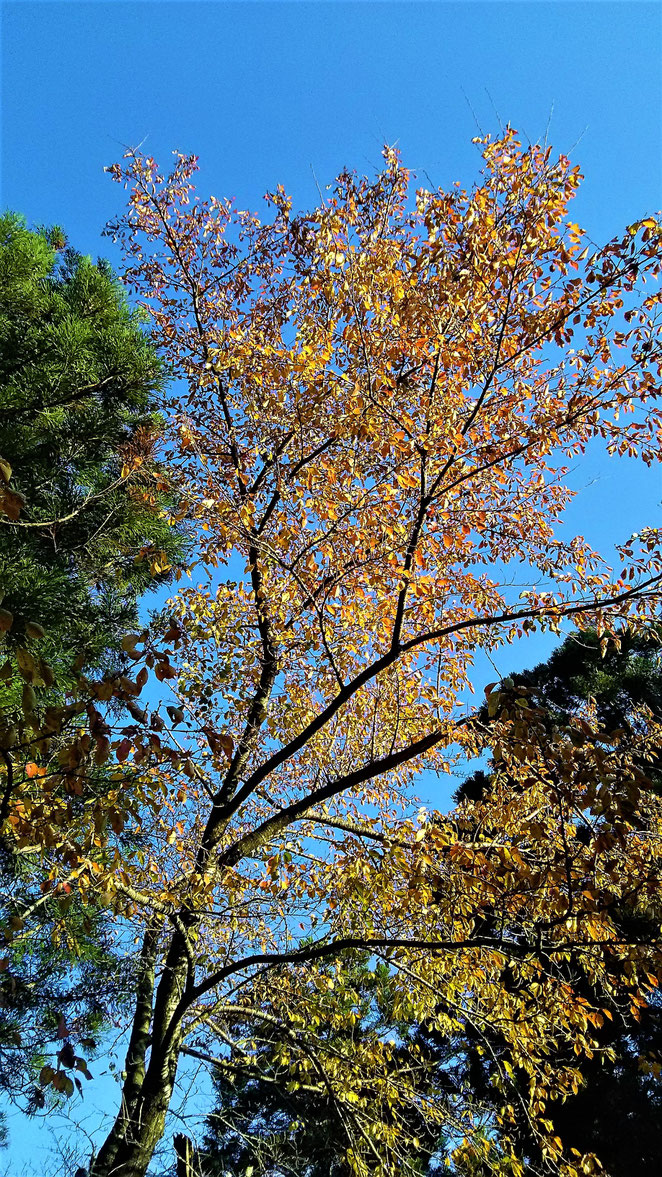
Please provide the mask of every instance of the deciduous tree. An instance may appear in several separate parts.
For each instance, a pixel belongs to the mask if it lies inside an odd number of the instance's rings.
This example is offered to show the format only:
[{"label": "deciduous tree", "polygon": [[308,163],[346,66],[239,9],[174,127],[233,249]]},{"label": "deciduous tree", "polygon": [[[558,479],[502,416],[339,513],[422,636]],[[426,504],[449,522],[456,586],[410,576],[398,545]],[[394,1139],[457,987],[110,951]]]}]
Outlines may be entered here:
[{"label": "deciduous tree", "polygon": [[[507,131],[498,141],[482,140],[483,172],[473,189],[411,193],[409,174],[389,148],[382,173],[368,180],[344,172],[318,209],[296,216],[282,188],[271,194],[268,221],[192,194],[193,159],[180,155],[165,179],[151,159],[132,154],[110,171],[130,188],[129,210],[112,228],[126,250],[125,279],[151,312],[155,341],[186,387],[169,436],[169,470],[202,538],[199,583],[178,595],[167,635],[176,658],[145,633],[124,644],[138,674],[112,688],[119,696],[139,692],[150,670],[175,692],[169,706],[138,713],[116,740],[122,821],[136,831],[136,852],[119,856],[105,832],[104,894],[141,938],[139,979],[120,1110],[92,1166],[94,1177],[143,1177],[165,1126],[180,1057],[256,1051],[250,1034],[233,1041],[233,1027],[277,1021],[293,1084],[324,1084],[345,1127],[348,1163],[357,1174],[399,1171],[405,1110],[416,1090],[411,1073],[392,1074],[396,1045],[380,1039],[346,1053],[324,1050],[315,1035],[346,952],[361,948],[388,962],[398,994],[394,1012],[452,1034],[468,1018],[485,1036],[496,1020],[507,1047],[501,1067],[503,1143],[512,1173],[523,1171],[507,1127],[525,1084],[528,1115],[547,1166],[572,1174],[591,1161],[565,1156],[549,1125],[548,1103],[581,1081],[560,1047],[579,1059],[593,1049],[606,988],[641,1006],[659,971],[659,945],[627,935],[610,914],[626,893],[651,912],[659,905],[659,800],[639,785],[649,732],[634,747],[606,741],[587,721],[552,734],[535,707],[495,695],[506,779],[468,819],[415,817],[410,789],[421,769],[445,769],[455,750],[474,753],[487,738],[460,701],[477,647],[491,649],[538,625],[556,628],[563,617],[598,627],[606,643],[617,624],[645,622],[659,605],[662,571],[655,530],[622,547],[623,568],[612,572],[582,538],[567,539],[555,529],[571,496],[564,466],[598,438],[611,454],[637,454],[650,464],[659,456],[659,301],[660,227],[648,217],[602,248],[592,247],[566,211],[580,181],[578,169]],[[64,776],[80,788],[95,744],[108,748],[110,718],[89,704],[89,742],[77,742]],[[456,1155],[489,1153],[479,1106],[470,1105],[452,1120]],[[28,784],[16,793],[15,836],[39,835]],[[595,984],[590,1002],[567,975],[575,959]],[[84,881],[90,852],[80,837],[75,867]],[[108,690],[85,679],[78,706]],[[59,796],[64,773],[47,770],[51,802]],[[591,816],[591,839],[578,836],[577,812]],[[446,1106],[429,1108],[443,1128]]]}]

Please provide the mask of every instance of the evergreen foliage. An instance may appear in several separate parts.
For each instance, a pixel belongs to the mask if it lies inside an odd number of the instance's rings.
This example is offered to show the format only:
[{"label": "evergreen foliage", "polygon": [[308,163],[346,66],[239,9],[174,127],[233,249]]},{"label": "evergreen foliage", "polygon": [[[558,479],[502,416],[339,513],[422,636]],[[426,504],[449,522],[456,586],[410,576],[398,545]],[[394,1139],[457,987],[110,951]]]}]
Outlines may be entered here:
[{"label": "evergreen foliage", "polygon": [[61,230],[32,231],[14,213],[0,217],[0,455],[11,468],[9,498],[0,517],[0,581],[4,608],[13,614],[12,638],[22,641],[27,623],[38,623],[47,633],[41,652],[57,672],[83,652],[88,665],[114,664],[121,636],[136,625],[139,597],[169,576],[171,566],[182,558],[182,539],[166,515],[170,500],[154,454],[159,425],[157,405],[164,386],[165,371],[110,267],[66,248]]},{"label": "evergreen foliage", "polygon": [[[121,664],[120,638],[137,624],[140,597],[170,578],[185,556],[186,544],[181,527],[173,526],[169,514],[174,504],[156,457],[160,423],[159,410],[166,373],[110,267],[69,250],[59,229],[31,231],[20,216],[8,212],[0,218],[0,587],[2,609],[12,617],[10,630],[2,634],[9,661],[31,659],[54,707],[65,702],[73,662],[108,670]],[[72,1030],[86,1054],[95,1047],[94,1037],[131,989],[131,964],[116,957],[107,914],[65,885],[57,897],[41,892],[49,861],[4,837],[0,843],[0,899],[6,931],[0,950],[0,1086],[35,1112],[45,1105],[43,1093],[34,1083],[47,1042]],[[7,766],[8,731],[21,732],[20,690],[5,674],[0,685],[0,753]],[[99,765],[89,786],[101,793],[108,789],[107,770]]]},{"label": "evergreen foliage", "polygon": [[[553,721],[559,724],[567,723],[570,716],[579,713],[591,703],[600,727],[609,732],[642,722],[639,714],[642,708],[648,709],[657,721],[662,717],[662,626],[636,632],[622,631],[618,645],[611,643],[601,647],[601,638],[593,630],[570,634],[547,660],[532,669],[514,673],[508,681],[510,685],[527,688],[544,707]],[[454,795],[455,802],[481,797],[489,784],[489,776],[481,769],[461,783]],[[647,765],[647,772],[657,790],[662,789],[662,764]],[[489,721],[488,707],[486,702],[478,713],[483,722]]]}]

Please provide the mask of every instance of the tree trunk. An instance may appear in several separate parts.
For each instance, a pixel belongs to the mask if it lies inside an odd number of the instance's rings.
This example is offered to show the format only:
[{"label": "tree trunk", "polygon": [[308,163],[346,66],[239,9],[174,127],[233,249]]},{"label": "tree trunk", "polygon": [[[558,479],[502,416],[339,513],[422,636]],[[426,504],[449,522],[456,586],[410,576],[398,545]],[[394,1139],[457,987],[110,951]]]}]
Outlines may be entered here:
[{"label": "tree trunk", "polygon": [[141,1109],[142,1113],[140,1122],[129,1121],[120,1126],[116,1123],[115,1127],[107,1139],[90,1171],[90,1177],[145,1177],[155,1150],[163,1134],[168,1104],[156,1104]]},{"label": "tree trunk", "polygon": [[[90,1177],[144,1177],[163,1133],[174,1086],[181,1044],[180,1001],[186,983],[188,964],[182,941],[186,933],[175,932],[171,939],[162,976],[154,995],[154,962],[159,931],[151,927],[145,935],[141,957],[134,1022],[126,1060],[126,1076],[122,1091],[121,1106],[113,1126],[90,1169]],[[149,1050],[149,1062],[146,1066],[146,1051]]]},{"label": "tree trunk", "polygon": [[202,1171],[199,1154],[190,1138],[180,1133],[173,1136],[173,1141],[176,1157],[176,1171],[177,1177],[202,1177]]},{"label": "tree trunk", "polygon": [[123,1092],[122,1107],[110,1132],[90,1170],[90,1177],[144,1177],[163,1133],[174,1084],[179,1051],[176,1047],[169,1056],[164,1067],[160,1068],[160,1081],[154,1082],[154,1072],[150,1077],[151,1063],[144,1081],[142,1089],[132,1108],[127,1107]]}]

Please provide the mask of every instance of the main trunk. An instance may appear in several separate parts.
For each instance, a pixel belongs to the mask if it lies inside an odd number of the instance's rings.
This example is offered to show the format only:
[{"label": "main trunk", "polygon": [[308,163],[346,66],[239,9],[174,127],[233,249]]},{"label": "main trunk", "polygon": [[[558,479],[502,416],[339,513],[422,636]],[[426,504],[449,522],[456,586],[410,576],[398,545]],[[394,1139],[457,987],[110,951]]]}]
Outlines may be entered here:
[{"label": "main trunk", "polygon": [[121,1112],[90,1170],[90,1177],[145,1177],[155,1150],[163,1134],[173,1086],[169,1085],[160,1092],[139,1101],[132,1114],[125,1114]]},{"label": "main trunk", "polygon": [[128,1090],[128,1077],[123,1089],[121,1107],[113,1126],[90,1170],[90,1177],[145,1177],[156,1147],[162,1137],[174,1086],[179,1054],[179,1040],[166,1050],[152,1050],[149,1066],[138,1089]]},{"label": "main trunk", "polygon": [[[172,936],[162,976],[156,990],[154,965],[158,940],[158,928],[152,927],[146,932],[141,953],[134,1020],[126,1060],[126,1076],[122,1091],[121,1106],[113,1126],[90,1169],[90,1177],[144,1177],[163,1133],[174,1086],[181,1044],[180,1001],[185,987],[188,967],[183,945],[186,932],[176,931]],[[149,1064],[145,1060],[149,1049]]]},{"label": "main trunk", "polygon": [[[189,935],[199,918],[195,911],[185,907],[173,921],[175,929],[171,936],[160,981],[155,986],[155,965],[160,933],[157,917],[148,926],[144,936],[138,973],[135,1013],[126,1062],[126,1077],[122,1091],[121,1106],[113,1127],[90,1168],[89,1177],[145,1177],[155,1150],[162,1136],[173,1091],[182,1038],[181,1022],[187,1007],[187,993],[192,991],[194,976]],[[224,829],[224,816],[216,807],[210,817],[197,856],[197,868],[203,871]],[[262,683],[254,716],[250,719],[249,730],[263,712]],[[236,773],[244,761],[237,757],[233,768]],[[231,794],[234,778],[230,778],[228,788]],[[271,681],[276,673],[272,666]]]}]

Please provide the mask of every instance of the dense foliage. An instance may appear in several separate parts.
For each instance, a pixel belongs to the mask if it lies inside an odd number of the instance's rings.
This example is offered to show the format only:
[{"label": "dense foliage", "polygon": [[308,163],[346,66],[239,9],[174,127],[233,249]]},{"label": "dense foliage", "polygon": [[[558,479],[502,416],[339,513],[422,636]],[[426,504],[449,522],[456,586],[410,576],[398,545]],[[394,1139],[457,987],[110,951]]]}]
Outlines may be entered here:
[{"label": "dense foliage", "polygon": [[[217,1100],[200,1153],[199,1166],[211,1177],[220,1177],[227,1172],[243,1173],[252,1166],[255,1177],[278,1173],[322,1177],[350,1177],[351,1170],[345,1154],[351,1142],[331,1091],[319,1082],[298,1085],[290,1080],[287,1052],[279,1025],[267,1022],[261,1027],[255,1056],[242,1061],[241,1054],[219,1060],[214,1075]],[[319,1027],[319,1039],[326,1039],[327,1048],[342,1053],[375,1038],[389,1037],[399,1042],[392,1060],[394,1082],[399,1070],[412,1068],[420,1074],[418,1097],[410,1106],[406,1124],[409,1153],[405,1162],[412,1172],[426,1172],[426,1162],[440,1145],[439,1125],[425,1116],[428,1099],[443,1096],[450,1108],[451,1099],[461,1096],[456,1042],[437,1044],[433,1066],[422,1066],[421,1052],[429,1062],[433,1051],[420,1027],[411,1027],[393,1017],[393,1006],[397,996],[388,967],[382,963],[375,968],[365,953],[347,958],[331,1005],[336,1020]],[[255,1029],[237,1022],[235,1033],[255,1037]],[[345,1020],[352,1011],[356,1020]]]},{"label": "dense foliage", "polygon": [[[610,1006],[611,1017],[601,1026],[595,1054],[582,1065],[583,1084],[578,1092],[553,1111],[554,1127],[560,1138],[586,1153],[596,1153],[603,1161],[611,1177],[644,1177],[655,1170],[662,1145],[662,1003],[655,995],[645,1009],[632,1011],[615,1002]],[[606,732],[634,733],[644,725],[662,720],[662,634],[658,624],[645,631],[622,633],[617,643],[601,648],[600,636],[591,631],[570,635],[547,660],[531,670],[512,674],[512,685],[528,689],[543,705],[554,723],[567,723],[573,715],[590,712]],[[457,802],[484,797],[490,790],[492,772],[479,771],[465,781],[456,794]],[[634,927],[641,938],[654,938],[658,931],[654,920],[637,919],[627,903],[615,918]],[[661,793],[660,748],[654,749],[646,766],[647,787]],[[520,1122],[521,1148],[541,1164],[531,1132],[524,1121]],[[489,1064],[485,1069],[486,1092],[491,1078]],[[492,1044],[495,1055],[500,1051],[497,1037]],[[486,703],[482,718],[488,719]],[[588,837],[586,826],[579,829]]]},{"label": "dense foliage", "polygon": [[[183,537],[166,515],[172,500],[154,453],[165,372],[118,282],[104,262],[95,264],[66,247],[60,230],[30,230],[19,216],[6,213],[0,220],[0,580],[5,655],[0,700],[0,755],[4,762],[2,821],[7,819],[15,755],[42,726],[32,722],[34,689],[51,708],[62,707],[82,665],[112,668],[121,665],[121,636],[138,621],[139,602],[144,593],[170,577],[170,565],[182,563]],[[34,1081],[53,1041],[62,1049],[72,1026],[88,1055],[95,1035],[130,988],[131,964],[114,953],[112,924],[95,901],[87,901],[67,882],[57,896],[50,893],[48,844],[21,846],[5,835],[0,846],[0,880],[4,929],[0,981],[0,1086],[35,1111],[44,1105],[44,1095]],[[100,765],[87,785],[102,796],[110,787],[108,773]]]},{"label": "dense foliage", "polygon": [[[194,160],[177,155],[172,176],[161,176],[154,161],[132,153],[110,171],[130,189],[128,210],[112,228],[125,253],[124,279],[150,311],[155,342],[184,389],[163,445],[170,479],[199,536],[196,581],[174,597],[167,632],[147,628],[123,638],[124,673],[79,673],[71,700],[47,713],[37,663],[21,660],[23,737],[7,756],[6,838],[49,848],[51,895],[68,883],[83,900],[102,899],[135,949],[137,974],[122,1091],[114,1123],[90,1166],[94,1177],[145,1177],[163,1135],[182,1057],[235,1062],[260,1077],[268,1022],[267,1066],[276,1058],[293,1092],[322,1087],[346,1137],[343,1162],[355,1176],[415,1172],[418,1124],[445,1141],[450,1163],[462,1172],[499,1171],[520,1177],[535,1151],[545,1172],[577,1177],[599,1163],[555,1133],[553,1106],[577,1091],[614,1007],[634,1015],[649,1005],[662,969],[660,859],[662,804],[646,773],[661,739],[654,715],[614,733],[585,707],[560,724],[527,688],[505,683],[489,690],[487,722],[459,704],[477,648],[491,650],[537,626],[558,630],[564,618],[597,630],[607,648],[626,624],[639,630],[658,614],[662,590],[660,535],[650,527],[623,545],[615,572],[579,537],[567,538],[558,526],[570,497],[566,466],[594,440],[650,463],[659,460],[660,297],[652,284],[662,263],[662,230],[650,216],[596,249],[567,214],[580,179],[577,168],[507,131],[496,142],[482,140],[483,171],[473,188],[411,192],[409,175],[390,148],[382,171],[370,180],[344,172],[318,208],[296,216],[282,188],[271,194],[268,221],[193,194]],[[419,811],[412,788],[417,774],[490,749],[494,767],[489,789],[448,816]],[[401,1067],[403,1045],[363,1017],[364,978],[351,1005],[340,998],[345,964],[359,950],[388,971],[392,1023],[426,1028]],[[465,1038],[471,1031],[479,1061],[499,1044],[489,1093],[462,1080],[462,1098],[427,1083],[437,1065],[428,1044]],[[98,767],[114,782],[102,795],[93,785]],[[44,1090],[65,1082],[46,1071]]]},{"label": "dense foliage", "polygon": [[31,231],[16,214],[0,217],[0,455],[3,461],[0,500],[0,580],[3,608],[13,615],[11,639],[22,642],[26,624],[36,623],[47,633],[41,649],[59,675],[81,653],[88,663],[106,665],[115,658],[122,636],[138,622],[137,603],[143,593],[165,578],[181,552],[181,542],[167,516],[167,487],[153,456],[159,429],[158,409],[164,385],[164,368],[106,262],[95,263],[66,247],[60,230]]},{"label": "dense foliage", "polygon": [[[266,1033],[256,1062],[243,1073],[241,1059],[224,1061],[217,1074],[217,1101],[205,1143],[204,1164],[208,1173],[243,1172],[252,1165],[255,1177],[276,1174],[317,1177],[325,1173],[349,1174],[345,1157],[348,1141],[340,1118],[328,1109],[322,1092],[288,1091],[287,1074],[279,1065],[279,1039],[272,1029]],[[561,1139],[583,1152],[600,1155],[612,1177],[644,1177],[654,1171],[662,1144],[662,1007],[656,998],[635,1018],[614,1002],[599,1034],[599,1050],[582,1064],[583,1084],[577,1093],[553,1109],[554,1129]],[[643,722],[648,714],[662,719],[662,654],[659,627],[637,633],[623,632],[618,643],[601,650],[596,632],[573,633],[536,669],[512,674],[511,687],[524,687],[542,704],[553,723],[567,724],[575,716],[592,709],[607,732]],[[374,973],[365,958],[342,973],[333,1005],[349,1001],[360,1008],[355,996],[356,983],[365,997],[357,1032],[371,1029],[376,1016],[379,1035],[397,1038],[405,1055],[416,1042],[430,1066],[421,1074],[420,1111],[433,1090],[438,1101],[479,1102],[494,1113],[487,1121],[493,1138],[493,1164],[498,1159],[498,1073],[503,1046],[496,1026],[490,1037],[490,1053],[481,1050],[481,1036],[466,1022],[461,1031],[445,1037],[430,1027],[394,1020],[388,998],[392,985],[388,971]],[[419,1142],[409,1159],[413,1171],[434,1172],[444,1167],[449,1147],[434,1122],[417,1125],[410,1135]],[[489,772],[481,771],[466,780],[456,793],[457,803],[486,796],[496,765]],[[519,1116],[520,1149],[536,1171],[544,1163],[525,1117]],[[659,771],[655,763],[648,767],[653,787],[659,789]],[[463,1158],[459,1172],[475,1173],[470,1158]],[[479,713],[482,722],[490,723],[487,701]],[[320,1032],[333,1035],[332,1020]],[[657,929],[640,929],[653,937]],[[403,1064],[396,1056],[393,1067]]]}]

